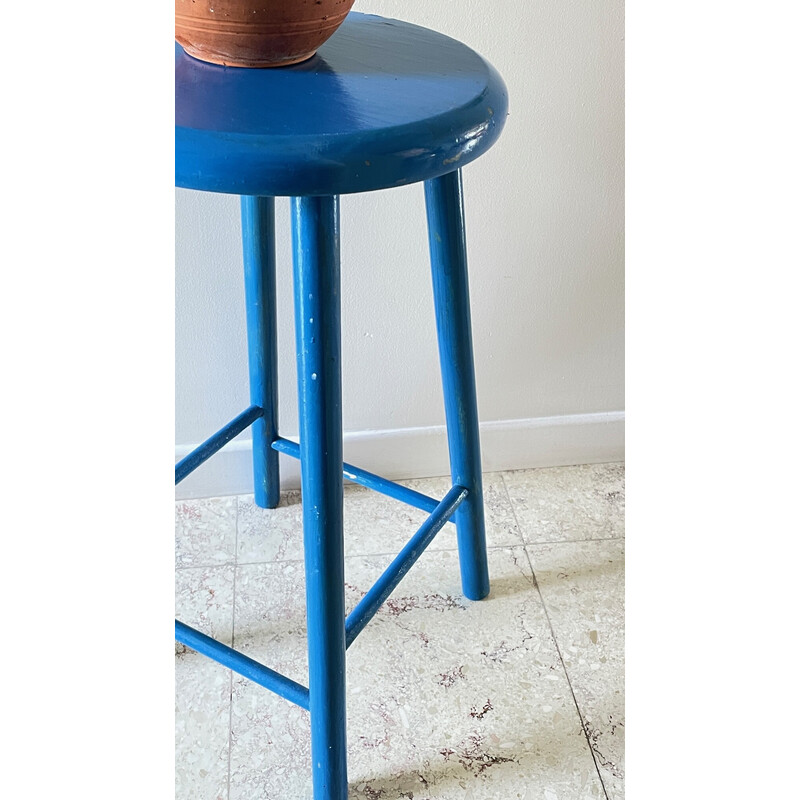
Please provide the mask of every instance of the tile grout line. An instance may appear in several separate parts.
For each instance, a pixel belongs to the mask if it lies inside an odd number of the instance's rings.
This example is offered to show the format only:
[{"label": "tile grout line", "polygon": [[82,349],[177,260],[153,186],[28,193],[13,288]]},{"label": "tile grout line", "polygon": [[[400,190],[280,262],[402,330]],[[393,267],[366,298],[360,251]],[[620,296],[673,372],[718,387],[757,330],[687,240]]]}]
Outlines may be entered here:
[{"label": "tile grout line", "polygon": [[[238,537],[239,515],[239,499],[237,495],[236,501],[234,549],[233,570],[233,578],[231,632],[231,647],[235,648],[235,612],[236,582],[238,567]],[[229,728],[228,751],[227,790],[227,794],[228,800],[230,800],[231,790],[232,735],[233,679],[233,671],[230,669],[229,700]]]},{"label": "tile grout line", "polygon": [[[614,536],[616,537],[580,539],[550,540],[531,542],[522,541],[515,544],[508,544],[487,545],[487,549],[491,550],[508,549],[531,546],[583,544],[591,542],[601,542],[624,541],[625,536]],[[221,563],[197,564],[181,567],[175,567],[175,572],[186,571],[194,569],[209,569],[213,568],[251,566],[264,564],[303,563],[303,558],[290,558],[288,559],[276,559],[261,561],[248,561],[242,562],[234,561]],[[346,559],[354,558],[395,557],[398,552],[381,552],[377,553],[358,553],[346,555]],[[428,548],[425,552],[454,552],[458,550],[457,546],[450,548]]]},{"label": "tile grout line", "polygon": [[[516,526],[519,539],[523,548],[526,544],[522,527],[519,522],[517,515],[510,497],[510,494],[502,472],[496,473],[489,473],[498,476],[510,510],[512,514],[513,520]],[[484,507],[485,505],[485,497],[484,499]]]},{"label": "tile grout line", "polygon": [[556,649],[577,711],[583,732],[599,778],[606,800],[610,799],[598,764],[596,755],[590,740],[585,719],[578,702],[567,667],[562,654],[561,648],[558,642],[552,622],[538,582],[530,555],[526,546],[525,552],[532,574],[534,583],[540,598]]},{"label": "tile grout line", "polygon": [[[534,584],[540,599],[556,650],[564,672],[587,744],[590,753],[606,800],[610,800],[608,794],[587,730],[587,727],[576,697],[568,671],[564,660],[546,604],[544,600],[526,543],[523,548],[532,574]],[[504,478],[503,483],[514,518],[521,531],[521,527]]]}]

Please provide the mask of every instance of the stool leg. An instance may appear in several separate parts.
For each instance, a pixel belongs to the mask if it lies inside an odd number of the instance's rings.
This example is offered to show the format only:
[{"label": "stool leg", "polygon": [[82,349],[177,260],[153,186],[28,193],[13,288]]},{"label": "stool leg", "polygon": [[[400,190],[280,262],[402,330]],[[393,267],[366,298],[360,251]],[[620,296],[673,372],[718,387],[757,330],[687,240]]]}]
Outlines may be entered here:
[{"label": "stool leg", "polygon": [[252,424],[254,485],[255,503],[262,508],[274,508],[278,505],[280,488],[278,453],[271,446],[278,434],[278,394],[275,253],[274,197],[241,196],[241,213],[244,263],[250,394],[250,403],[263,409],[263,416]]},{"label": "stool leg", "polygon": [[490,592],[486,547],[479,434],[472,343],[461,174],[459,170],[425,182],[426,202],[440,362],[442,375],[452,480],[468,489],[470,493],[455,513],[463,593],[470,599],[480,600]]},{"label": "stool leg", "polygon": [[303,197],[292,199],[292,229],[294,253],[294,284],[303,518],[305,559],[313,788],[315,800],[347,800],[345,669],[342,422],[341,418],[339,216],[339,197]]}]

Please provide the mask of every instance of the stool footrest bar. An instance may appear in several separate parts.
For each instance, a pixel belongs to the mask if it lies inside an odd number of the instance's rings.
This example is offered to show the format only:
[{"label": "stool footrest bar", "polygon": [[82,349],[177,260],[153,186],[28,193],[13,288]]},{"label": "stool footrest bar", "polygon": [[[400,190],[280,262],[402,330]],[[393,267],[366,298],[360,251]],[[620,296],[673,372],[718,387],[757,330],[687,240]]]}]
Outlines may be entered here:
[{"label": "stool footrest bar", "polygon": [[175,467],[175,481],[176,485],[236,436],[247,428],[257,419],[263,416],[263,409],[258,406],[251,406],[243,412],[181,460]]},{"label": "stool footrest bar", "polygon": [[224,644],[177,620],[175,620],[175,639],[183,644],[212,659],[307,710],[309,709],[309,692],[307,688]]},{"label": "stool footrest bar", "polygon": [[432,513],[346,619],[346,647],[349,647],[431,542],[468,494],[468,489],[457,485],[451,488]]},{"label": "stool footrest bar", "polygon": [[[351,481],[391,497],[419,509],[432,513],[438,506],[437,500],[424,494],[347,463],[343,463],[344,477]],[[276,450],[292,457],[299,459],[300,455],[299,445],[280,436],[272,443],[272,447]]]}]

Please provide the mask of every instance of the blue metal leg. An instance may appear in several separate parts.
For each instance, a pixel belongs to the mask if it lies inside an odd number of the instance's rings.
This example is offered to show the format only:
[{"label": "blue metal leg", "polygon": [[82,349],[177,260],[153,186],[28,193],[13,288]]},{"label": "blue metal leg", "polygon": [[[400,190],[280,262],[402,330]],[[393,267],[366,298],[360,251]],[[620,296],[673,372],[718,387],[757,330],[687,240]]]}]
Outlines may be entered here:
[{"label": "blue metal leg", "polygon": [[278,435],[278,401],[275,244],[274,201],[272,197],[241,196],[241,211],[245,282],[250,391],[251,405],[263,408],[263,414],[252,426],[255,503],[261,508],[274,508],[278,505],[280,487],[278,454],[271,446]]},{"label": "blue metal leg", "polygon": [[490,589],[487,561],[478,421],[473,358],[461,174],[459,170],[425,182],[426,203],[440,361],[443,383],[452,483],[466,487],[470,493],[455,513],[463,592],[469,599],[478,600],[486,596]]},{"label": "blue metal leg", "polygon": [[294,278],[302,495],[305,561],[313,787],[315,800],[347,800],[345,673],[345,643],[342,422],[341,418],[339,212],[338,197],[303,197],[292,199],[292,227],[294,254]]}]

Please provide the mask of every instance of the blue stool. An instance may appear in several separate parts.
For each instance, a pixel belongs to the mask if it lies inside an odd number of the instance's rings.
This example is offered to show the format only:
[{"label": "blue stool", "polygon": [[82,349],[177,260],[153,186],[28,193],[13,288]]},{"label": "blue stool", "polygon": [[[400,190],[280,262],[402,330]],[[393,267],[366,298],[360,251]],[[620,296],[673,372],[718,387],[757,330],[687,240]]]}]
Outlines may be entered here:
[{"label": "blue stool", "polygon": [[[273,509],[279,501],[278,453],[284,453],[301,461],[309,669],[308,689],[176,620],[176,639],[310,711],[313,784],[315,800],[344,800],[347,796],[345,713],[345,651],[452,515],[456,521],[462,585],[465,596],[477,601],[489,593],[460,168],[482,155],[498,139],[507,115],[507,91],[498,73],[476,53],[455,40],[418,26],[352,12],[337,33],[308,62],[281,69],[229,69],[193,60],[176,44],[176,184],[184,188],[241,195],[251,406],[176,466],[176,484],[248,426],[252,426],[256,504]],[[453,488],[439,501],[343,462],[341,421],[339,195],[386,188],[424,181],[437,327]],[[353,611],[344,618],[343,477],[428,511],[430,516]],[[291,196],[300,445],[279,436],[275,291],[274,196]]]}]

